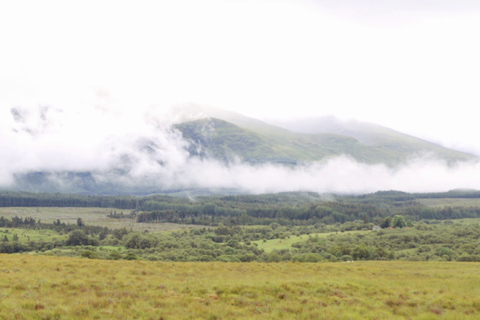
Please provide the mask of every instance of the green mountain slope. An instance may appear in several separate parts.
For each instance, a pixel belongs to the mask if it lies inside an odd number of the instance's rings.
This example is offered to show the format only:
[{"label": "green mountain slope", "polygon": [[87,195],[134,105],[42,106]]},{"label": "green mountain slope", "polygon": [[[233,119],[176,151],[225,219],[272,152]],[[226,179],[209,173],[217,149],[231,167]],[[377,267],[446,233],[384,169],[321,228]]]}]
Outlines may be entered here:
[{"label": "green mountain slope", "polygon": [[235,158],[252,163],[263,163],[268,162],[292,164],[319,160],[338,155],[347,155],[360,162],[369,163],[384,163],[390,165],[399,164],[416,155],[429,154],[442,158],[450,162],[470,160],[476,158],[471,155],[442,147],[432,143],[379,126],[361,123],[344,124],[328,121],[296,124],[296,126],[310,132],[295,132],[287,129],[295,129],[293,124],[287,125],[283,128],[232,112],[214,108],[202,106],[189,105],[181,107],[181,113],[204,119],[184,122],[175,126],[181,131],[184,137],[191,142],[189,151],[192,156],[211,157],[228,162]]},{"label": "green mountain slope", "polygon": [[296,132],[309,134],[330,133],[351,137],[357,140],[363,144],[372,148],[372,150],[378,150],[392,157],[398,157],[403,158],[408,155],[428,153],[451,162],[478,159],[473,155],[443,147],[434,143],[375,124],[352,120],[348,121],[343,121],[328,115],[328,117],[305,119],[290,121],[278,121],[272,122],[283,128]]},{"label": "green mountain slope", "polygon": [[215,118],[208,118],[199,120],[182,123],[175,126],[175,128],[182,132],[183,137],[191,141],[188,150],[191,156],[198,156],[204,158],[214,158],[226,162],[232,162],[237,158],[251,163],[255,163],[267,161],[280,162],[286,162],[295,161],[295,155],[286,153],[279,150],[275,143],[251,131],[243,129],[231,123]]}]

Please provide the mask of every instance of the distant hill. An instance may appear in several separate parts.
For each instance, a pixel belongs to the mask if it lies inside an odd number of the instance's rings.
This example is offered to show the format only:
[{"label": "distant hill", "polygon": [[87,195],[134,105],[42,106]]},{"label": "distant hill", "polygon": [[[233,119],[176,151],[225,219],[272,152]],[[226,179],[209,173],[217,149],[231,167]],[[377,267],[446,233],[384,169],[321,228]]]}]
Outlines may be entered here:
[{"label": "distant hill", "polygon": [[179,112],[200,119],[181,123],[174,126],[183,133],[184,138],[191,142],[189,149],[190,155],[204,157],[209,156],[224,161],[236,158],[252,163],[272,162],[277,163],[295,164],[319,160],[334,156],[343,155],[349,156],[360,162],[372,164],[383,163],[391,166],[399,164],[415,156],[428,154],[445,160],[449,162],[472,160],[475,156],[443,147],[433,143],[374,124],[353,121],[349,122],[343,122],[330,117],[292,122],[279,122],[277,126],[233,112],[202,106],[187,105],[179,108]]},{"label": "distant hill", "polygon": [[346,121],[340,120],[332,116],[326,116],[317,118],[301,119],[290,121],[273,121],[274,124],[291,131],[310,134],[327,133],[340,135],[354,138],[364,145],[378,149],[388,150],[393,155],[401,156],[411,154],[430,153],[438,157],[449,161],[466,160],[472,160],[477,156],[446,148],[428,141],[387,128],[376,124],[352,120]]},{"label": "distant hill", "polygon": [[267,131],[245,129],[226,121],[214,118],[208,118],[199,120],[182,123],[174,127],[182,132],[184,138],[190,141],[189,151],[191,156],[210,157],[227,163],[237,159],[254,164],[267,162],[292,165],[317,160],[347,152],[361,158],[370,157],[364,153],[369,150],[362,150],[362,146],[355,139],[331,134],[319,134],[311,135],[294,133],[283,129],[276,131],[267,127]]}]

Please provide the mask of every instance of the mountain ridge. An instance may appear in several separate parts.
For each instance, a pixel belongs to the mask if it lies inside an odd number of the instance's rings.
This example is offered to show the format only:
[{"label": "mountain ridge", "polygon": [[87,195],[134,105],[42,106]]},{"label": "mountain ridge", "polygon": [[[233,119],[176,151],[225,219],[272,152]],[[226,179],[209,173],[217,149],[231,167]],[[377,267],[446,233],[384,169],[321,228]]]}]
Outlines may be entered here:
[{"label": "mountain ridge", "polygon": [[[395,165],[400,164],[413,157],[428,154],[445,160],[450,163],[478,159],[476,156],[444,147],[429,141],[399,132],[379,125],[355,121],[344,125],[339,121],[326,118],[322,119],[312,119],[298,123],[296,127],[288,122],[268,123],[233,112],[206,106],[196,106],[188,105],[180,110],[187,111],[197,110],[197,119],[216,118],[227,122],[255,134],[260,138],[280,146],[283,151],[294,145],[303,151],[291,152],[291,155],[302,156],[294,162],[313,161],[318,161],[330,156],[347,155],[360,162],[372,163],[385,163],[389,165]],[[203,144],[201,147],[209,149],[209,145]],[[184,137],[190,139],[187,133]],[[185,128],[186,121],[181,127]],[[315,129],[310,128],[315,124]],[[303,127],[303,131],[297,129]]]}]

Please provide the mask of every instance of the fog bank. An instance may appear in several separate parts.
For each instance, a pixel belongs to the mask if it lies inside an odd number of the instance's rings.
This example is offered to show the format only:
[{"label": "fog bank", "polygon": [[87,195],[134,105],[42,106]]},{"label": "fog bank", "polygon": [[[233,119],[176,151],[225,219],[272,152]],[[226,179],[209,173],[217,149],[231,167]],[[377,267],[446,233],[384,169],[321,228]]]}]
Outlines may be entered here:
[{"label": "fog bank", "polygon": [[60,106],[27,104],[0,109],[0,186],[5,189],[16,187],[16,180],[23,175],[36,172],[50,173],[46,177],[61,190],[69,191],[79,180],[68,172],[87,173],[93,184],[117,186],[118,190],[144,188],[158,192],[162,191],[197,188],[232,189],[246,193],[269,193],[289,191],[307,191],[341,193],[365,193],[383,190],[397,190],[409,192],[426,192],[445,191],[456,188],[467,188],[480,189],[480,164],[473,162],[448,166],[444,161],[426,156],[413,158],[402,166],[391,168],[381,164],[371,165],[357,162],[346,155],[294,167],[271,164],[252,165],[238,161],[228,164],[212,159],[191,158],[186,150],[188,142],[183,139],[180,133],[172,129],[171,125],[185,118],[199,118],[202,114],[188,115],[175,113],[171,108],[159,106],[132,109],[124,108],[116,102],[103,97],[96,97],[93,103],[65,109]]}]

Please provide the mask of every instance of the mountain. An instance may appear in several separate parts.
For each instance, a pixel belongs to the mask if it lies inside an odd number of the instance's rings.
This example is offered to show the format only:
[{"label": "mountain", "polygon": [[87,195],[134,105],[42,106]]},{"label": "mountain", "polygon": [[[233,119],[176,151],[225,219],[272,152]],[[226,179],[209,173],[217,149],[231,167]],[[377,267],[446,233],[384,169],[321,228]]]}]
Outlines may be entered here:
[{"label": "mountain", "polygon": [[403,159],[405,155],[412,154],[430,153],[440,158],[448,160],[450,162],[460,160],[472,160],[476,158],[475,156],[443,147],[428,141],[387,128],[376,124],[354,120],[340,120],[332,116],[325,116],[325,117],[291,120],[276,121],[272,120],[271,122],[278,126],[294,132],[299,132],[309,134],[328,133],[351,137],[355,139],[364,145],[378,149],[389,150],[394,155],[400,156]]},{"label": "mountain", "polygon": [[267,162],[293,165],[309,161],[313,161],[340,154],[345,150],[357,156],[364,156],[359,143],[352,138],[329,134],[314,134],[310,135],[294,133],[283,129],[273,130],[268,133],[246,129],[217,118],[207,118],[199,120],[182,123],[175,126],[190,143],[189,150],[191,156],[210,157],[227,163],[237,159],[254,164]]},{"label": "mountain", "polygon": [[343,122],[332,117],[294,121],[278,122],[274,125],[236,113],[210,107],[187,105],[177,109],[181,113],[201,119],[179,123],[175,126],[190,143],[189,151],[192,156],[211,157],[226,162],[235,158],[251,163],[262,163],[269,162],[285,164],[297,164],[312,161],[316,161],[335,156],[346,155],[360,162],[371,164],[383,163],[392,166],[400,164],[413,157],[426,154],[443,159],[449,162],[473,160],[475,156],[446,148],[430,142],[389,129],[378,125],[355,121]]},{"label": "mountain", "polygon": [[[12,183],[0,185],[1,189],[24,191],[63,192],[86,194],[132,194],[141,195],[155,193],[186,194],[233,194],[239,192],[262,192],[328,190],[332,186],[347,184],[349,170],[343,170],[345,162],[337,163],[336,172],[325,174],[322,161],[342,156],[352,159],[347,161],[347,166],[356,166],[360,162],[361,179],[374,179],[376,173],[369,164],[384,164],[392,169],[414,157],[426,154],[445,160],[450,164],[478,158],[472,155],[453,150],[377,125],[358,122],[342,122],[333,118],[312,119],[294,122],[269,123],[233,112],[210,107],[189,104],[176,107],[167,118],[170,127],[160,126],[158,119],[147,119],[144,130],[113,133],[96,139],[96,135],[87,135],[80,148],[57,151],[51,139],[49,123],[42,124],[42,130],[31,130],[29,122],[22,122],[11,131],[13,135],[32,142],[30,149],[36,149],[24,157],[13,157],[8,163],[15,164],[15,170],[10,169]],[[347,188],[347,192],[357,192],[359,187]],[[55,133],[57,138],[62,133],[60,125]],[[97,149],[87,149],[89,143],[96,145]],[[22,163],[29,164],[31,159],[31,167],[21,167]],[[44,141],[38,148],[35,141]],[[361,180],[358,185],[369,185]],[[391,174],[383,179],[393,179]],[[44,134],[50,139],[42,140]]]}]

